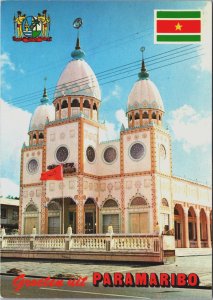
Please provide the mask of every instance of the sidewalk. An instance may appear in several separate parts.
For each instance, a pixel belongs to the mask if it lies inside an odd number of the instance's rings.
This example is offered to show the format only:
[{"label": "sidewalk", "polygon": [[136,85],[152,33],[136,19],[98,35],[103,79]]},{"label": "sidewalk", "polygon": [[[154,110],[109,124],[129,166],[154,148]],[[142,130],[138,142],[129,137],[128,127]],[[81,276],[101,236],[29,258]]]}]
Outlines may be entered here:
[{"label": "sidewalk", "polygon": [[127,273],[125,272],[130,272],[134,274],[138,272],[147,272],[148,274],[154,272],[158,274],[163,272],[170,273],[183,273],[187,274],[192,273],[197,273],[200,279],[200,286],[205,287],[212,287],[212,272],[211,268],[212,262],[212,258],[211,254],[206,256],[177,257],[175,264],[163,265],[148,265],[136,263],[121,264],[117,263],[108,264],[104,263],[103,264],[94,262],[77,262],[37,260],[16,260],[4,259],[1,263],[1,273],[4,273],[13,268],[21,269],[20,270],[27,275],[40,276],[53,276],[57,274],[74,274],[84,276],[88,276],[90,283],[92,280],[92,276],[93,272],[100,272],[102,273],[107,272],[111,273],[118,272]]}]

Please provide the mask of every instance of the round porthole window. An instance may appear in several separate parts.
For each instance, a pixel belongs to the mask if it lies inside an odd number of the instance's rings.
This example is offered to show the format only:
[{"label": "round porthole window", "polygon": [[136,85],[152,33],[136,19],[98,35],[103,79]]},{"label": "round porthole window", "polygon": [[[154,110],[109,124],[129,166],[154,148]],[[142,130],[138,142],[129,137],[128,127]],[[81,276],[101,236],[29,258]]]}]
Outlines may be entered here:
[{"label": "round porthole window", "polygon": [[86,151],[86,154],[88,161],[92,163],[93,161],[94,163],[95,157],[95,151],[93,147],[89,146]]},{"label": "round porthole window", "polygon": [[36,173],[38,170],[38,165],[39,167],[38,162],[36,159],[31,159],[28,163],[27,168],[29,173],[32,174]]},{"label": "round porthole window", "polygon": [[115,161],[117,157],[117,153],[115,148],[113,147],[109,147],[105,149],[104,152],[103,157],[106,163],[110,163],[109,164],[114,162]]},{"label": "round porthole window", "polygon": [[142,159],[143,155],[144,157],[145,151],[145,146],[144,148],[143,144],[139,143],[135,143],[131,146],[130,147],[130,152],[129,150],[130,155],[133,160],[138,160]]},{"label": "round porthole window", "polygon": [[61,146],[57,149],[56,154],[56,158],[58,161],[59,162],[65,162],[67,160],[69,153],[68,149],[66,148],[68,147],[62,146]]}]

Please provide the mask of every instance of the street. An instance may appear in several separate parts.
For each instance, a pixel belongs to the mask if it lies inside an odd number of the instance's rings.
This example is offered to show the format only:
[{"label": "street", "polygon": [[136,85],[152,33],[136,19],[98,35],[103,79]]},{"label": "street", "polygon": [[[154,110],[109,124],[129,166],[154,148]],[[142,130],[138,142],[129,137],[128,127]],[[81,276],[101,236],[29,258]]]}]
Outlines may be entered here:
[{"label": "street", "polygon": [[1,276],[1,296],[7,298],[97,298],[134,299],[194,299],[192,300],[201,299],[211,299],[211,290],[201,289],[184,289],[162,288],[139,288],[135,287],[113,288],[108,287],[106,288],[102,286],[98,287],[94,287],[91,282],[88,282],[85,287],[76,287],[74,288],[68,287],[65,279],[63,287],[56,288],[56,287],[50,288],[52,287],[42,288],[34,287],[22,288],[19,292],[15,292],[12,286],[12,282],[15,277],[13,276]]}]

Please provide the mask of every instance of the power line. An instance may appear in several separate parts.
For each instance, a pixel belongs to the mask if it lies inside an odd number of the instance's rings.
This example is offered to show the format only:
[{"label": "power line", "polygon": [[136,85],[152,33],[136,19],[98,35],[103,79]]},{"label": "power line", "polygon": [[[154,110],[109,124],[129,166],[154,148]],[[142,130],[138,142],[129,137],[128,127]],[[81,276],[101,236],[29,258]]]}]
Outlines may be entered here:
[{"label": "power line", "polygon": [[[170,56],[175,54],[178,53],[190,50],[191,52],[191,49],[198,48],[199,46],[191,44],[189,45],[182,46],[177,49],[174,49],[167,51],[154,55],[151,56],[146,59],[146,62],[157,60],[159,59],[159,57],[163,55],[164,58],[166,53],[175,52],[166,56]],[[119,70],[117,71],[111,71],[114,70],[120,69],[122,70],[127,68],[134,67],[135,64],[141,63],[141,60],[138,60],[133,62],[119,66],[97,73],[96,74],[97,77],[105,76],[102,74],[106,73],[110,73],[119,72]],[[41,91],[36,91],[38,92],[34,92],[26,94],[22,96],[17,97],[13,99],[8,102],[9,103],[15,104],[19,102],[19,101],[12,102],[15,100],[28,97],[28,99],[22,102],[25,102],[29,100],[29,98],[33,98],[37,96],[35,95],[41,96]],[[86,84],[88,81],[88,77],[84,77],[77,80],[67,82],[66,84],[70,85],[74,83],[82,83]],[[51,90],[55,90],[55,86],[47,89],[48,93],[51,94]],[[64,84],[60,85],[58,85],[56,90],[57,92],[57,88],[60,92],[60,86],[64,87]],[[154,57],[158,57],[156,59],[150,60],[150,59]],[[180,51],[179,50],[183,48],[185,49]],[[188,48],[185,50],[186,46]],[[107,75],[110,76],[110,74]],[[189,47],[190,45],[190,49]]]},{"label": "power line", "polygon": [[[153,68],[148,71],[151,71],[163,68],[164,67],[165,67],[179,63],[190,60],[191,59],[196,58],[203,55],[203,53],[198,55],[197,55],[184,59],[171,63],[164,65],[154,68]],[[133,74],[131,74],[127,76],[122,77],[112,80],[102,83],[101,82],[101,86],[111,83],[122,80],[128,78],[132,77],[136,75],[134,72]],[[38,101],[34,102],[33,102],[23,106],[21,107],[23,108],[27,107],[33,104],[38,104]],[[80,91],[86,90],[85,89],[85,88],[81,90]]]}]

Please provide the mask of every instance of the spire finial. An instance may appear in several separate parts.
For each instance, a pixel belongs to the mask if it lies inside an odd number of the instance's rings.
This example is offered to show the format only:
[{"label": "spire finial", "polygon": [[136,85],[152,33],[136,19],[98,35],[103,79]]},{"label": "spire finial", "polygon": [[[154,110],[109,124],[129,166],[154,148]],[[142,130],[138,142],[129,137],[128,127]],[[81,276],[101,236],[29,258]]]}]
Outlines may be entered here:
[{"label": "spire finial", "polygon": [[43,98],[46,97],[47,97],[46,85],[47,77],[44,77],[44,87]]},{"label": "spire finial", "polygon": [[145,79],[149,77],[149,73],[147,72],[144,60],[144,55],[145,47],[141,47],[140,50],[142,53],[142,60],[141,71],[138,75],[140,80],[141,79]]},{"label": "spire finial", "polygon": [[71,56],[75,59],[80,59],[84,57],[85,55],[83,51],[81,50],[80,43],[80,28],[83,24],[83,22],[81,18],[76,18],[73,23],[73,26],[76,30],[77,28],[77,37],[75,49],[71,54]]},{"label": "spire finial", "polygon": [[43,97],[41,99],[41,103],[44,104],[48,103],[49,99],[47,95],[46,86],[47,77],[45,75],[44,80],[44,84]]}]

